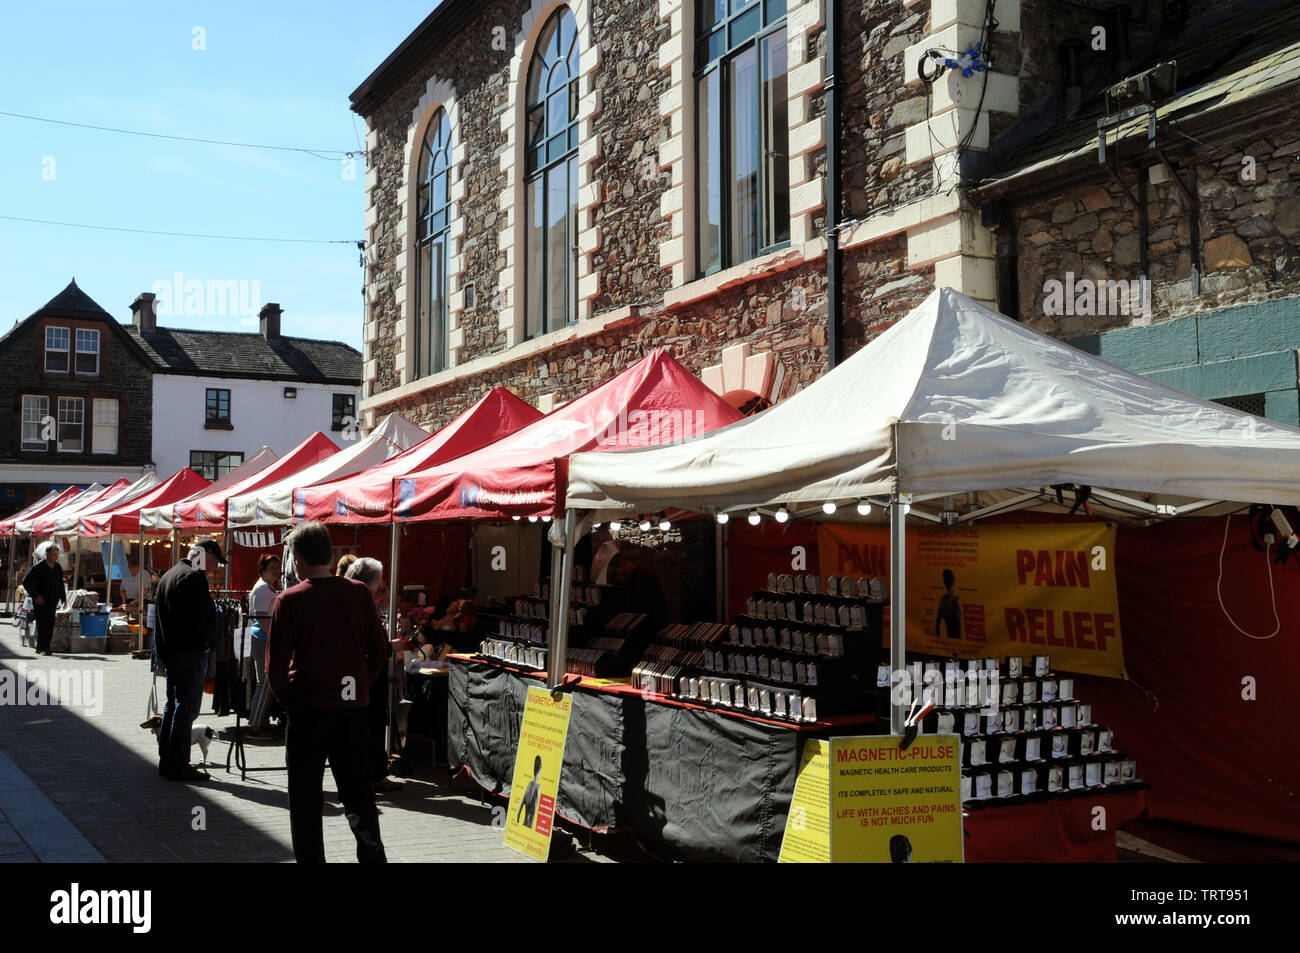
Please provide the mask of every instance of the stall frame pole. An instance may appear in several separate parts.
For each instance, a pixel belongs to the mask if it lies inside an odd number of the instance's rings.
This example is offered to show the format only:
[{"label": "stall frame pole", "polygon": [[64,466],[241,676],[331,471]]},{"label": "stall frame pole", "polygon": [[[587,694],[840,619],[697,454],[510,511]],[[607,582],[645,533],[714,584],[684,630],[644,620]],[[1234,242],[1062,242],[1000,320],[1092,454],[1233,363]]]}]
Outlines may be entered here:
[{"label": "stall frame pole", "polygon": [[720,622],[727,620],[727,592],[728,566],[725,539],[725,528],[723,524],[717,523],[715,518],[714,524],[715,534],[715,601],[716,619]]},{"label": "stall frame pole", "polygon": [[114,562],[114,550],[116,534],[110,532],[109,539],[108,561],[105,566],[105,604],[111,609],[113,603],[111,598],[112,592],[112,570]]},{"label": "stall frame pole", "polygon": [[224,589],[228,591],[231,589],[233,561],[231,555],[231,532],[227,523],[223,536],[224,542],[223,551],[226,558],[226,563],[224,575]]},{"label": "stall frame pole", "polygon": [[891,709],[890,730],[893,735],[903,735],[907,708],[897,690],[896,680],[902,678],[906,668],[905,622],[906,618],[906,586],[905,555],[906,551],[905,518],[903,499],[895,488],[890,497],[890,539],[891,543],[890,582],[890,649],[891,671]]},{"label": "stall frame pole", "polygon": [[73,588],[74,592],[78,588],[80,572],[81,536],[76,534],[75,538],[74,556],[73,554],[74,564]]},{"label": "stall frame pole", "polygon": [[[391,640],[397,637],[396,622],[397,600],[400,589],[398,578],[399,566],[399,531],[396,522],[390,522],[389,580],[390,578],[387,612],[387,638],[391,647]],[[385,739],[385,751],[390,757],[393,753],[394,735],[393,726],[397,708],[393,703],[394,661],[393,652],[388,652],[386,664],[386,689],[388,693],[387,717]]]},{"label": "stall frame pole", "polygon": [[16,602],[16,588],[20,581],[15,575],[16,545],[17,532],[16,527],[14,532],[10,534],[8,558],[6,563],[7,571],[7,583],[6,602],[8,614],[12,616],[16,614],[17,609]]},{"label": "stall frame pole", "polygon": [[555,607],[551,629],[551,652],[549,660],[549,688],[554,690],[563,683],[567,658],[568,627],[571,596],[573,552],[576,541],[576,511],[569,507],[564,514],[563,547],[553,547],[552,596],[557,588],[556,559],[559,559],[558,596],[551,601]]}]

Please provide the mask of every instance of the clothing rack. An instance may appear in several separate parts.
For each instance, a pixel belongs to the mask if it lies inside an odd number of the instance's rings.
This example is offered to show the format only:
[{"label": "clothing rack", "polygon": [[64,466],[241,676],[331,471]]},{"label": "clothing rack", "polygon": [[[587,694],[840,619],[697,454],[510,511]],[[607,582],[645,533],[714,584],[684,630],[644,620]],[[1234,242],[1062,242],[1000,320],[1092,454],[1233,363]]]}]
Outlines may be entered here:
[{"label": "clothing rack", "polygon": [[[237,705],[235,711],[236,722],[233,731],[233,740],[228,744],[226,766],[227,773],[231,772],[232,759],[240,774],[240,781],[246,780],[247,773],[261,771],[280,771],[286,769],[282,766],[248,767],[243,738],[244,726],[240,709]],[[248,599],[248,590],[209,590],[215,601],[233,601],[238,598],[242,622],[246,625],[252,617]]]}]

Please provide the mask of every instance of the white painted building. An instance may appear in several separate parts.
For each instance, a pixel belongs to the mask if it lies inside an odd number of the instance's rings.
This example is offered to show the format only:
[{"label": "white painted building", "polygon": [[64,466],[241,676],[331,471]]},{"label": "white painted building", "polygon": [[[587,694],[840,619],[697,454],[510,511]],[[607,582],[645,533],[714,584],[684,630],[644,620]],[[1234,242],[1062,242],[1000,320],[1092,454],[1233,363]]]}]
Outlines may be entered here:
[{"label": "white painted building", "polygon": [[212,480],[224,475],[265,445],[282,455],[318,429],[342,446],[361,434],[356,414],[360,395],[361,354],[344,343],[280,336],[280,306],[268,303],[260,311],[261,332],[247,333],[161,328],[154,323],[154,295],[146,293],[135,299],[131,334],[156,363],[153,379],[153,459],[159,473],[168,475],[187,465]]}]

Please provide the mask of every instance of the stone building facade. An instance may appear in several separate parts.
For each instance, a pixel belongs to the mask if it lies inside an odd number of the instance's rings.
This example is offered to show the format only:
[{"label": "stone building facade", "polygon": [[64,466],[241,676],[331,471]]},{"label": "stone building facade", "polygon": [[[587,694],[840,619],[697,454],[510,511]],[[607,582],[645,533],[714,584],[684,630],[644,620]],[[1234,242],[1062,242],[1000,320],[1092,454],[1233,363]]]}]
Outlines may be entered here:
[{"label": "stone building facade", "polygon": [[[1049,276],[1077,263],[1079,276],[1135,254],[1136,218],[1121,206],[1122,191],[1102,170],[1071,185],[992,186],[1021,153],[1069,123],[1043,123],[1044,108],[1063,97],[1061,40],[1077,35],[1087,46],[1098,27],[1116,27],[1104,0],[791,0],[771,2],[680,0],[446,0],[352,95],[353,108],[367,121],[363,409],[368,424],[394,410],[431,429],[444,425],[494,385],[503,385],[545,410],[570,401],[660,346],[736,402],[783,399],[829,370],[833,336],[843,360],[921,301],[936,284],[948,285],[1062,337],[1095,336],[1110,326],[1044,316],[1039,290]],[[781,187],[782,241],[712,269],[704,259],[701,219],[707,213],[698,166],[705,143],[701,71],[711,17],[755,13],[783,40],[784,79],[770,88],[783,124],[783,168],[763,167]],[[1265,261],[1291,228],[1283,194],[1233,193],[1232,206],[1213,176],[1227,158],[1197,159],[1206,270],[1224,256],[1249,263],[1204,273],[1200,296],[1178,296],[1191,235],[1172,183],[1151,183],[1148,252],[1158,321],[1204,308],[1209,293],[1220,305],[1296,292],[1279,286]],[[529,330],[527,209],[529,82],[543,36],[562,6],[575,23],[569,120],[574,126],[571,316],[557,327]],[[1137,1],[1119,27],[1131,43],[1082,56],[1080,87],[1090,97],[1118,72],[1137,69],[1154,42],[1214,14],[1222,3]],[[437,327],[421,316],[420,266],[427,210],[419,188],[428,170],[421,144],[444,115],[451,131],[445,162],[445,278]],[[827,314],[828,136],[828,15],[835,15],[840,112],[838,228],[842,309],[837,319]],[[1292,135],[1239,135],[1257,154],[1258,188],[1278,190],[1294,170],[1285,159]],[[930,54],[957,58],[982,42],[973,70],[940,69]],[[1283,202],[1267,233],[1252,236],[1259,202]],[[423,351],[436,336],[446,352],[432,362]]]},{"label": "stone building facade", "polygon": [[150,462],[153,407],[152,364],[123,327],[74,282],[0,338],[0,405],[6,409],[0,417],[0,483],[8,489],[24,491],[0,503],[0,511],[12,512],[44,495],[51,485],[61,488],[71,484],[111,483],[121,478],[136,479]]},{"label": "stone building facade", "polygon": [[1154,139],[1149,143],[1145,120],[1122,142],[1110,131],[1106,164],[1099,161],[1097,121],[1106,111],[1095,91],[1117,79],[1103,53],[1091,50],[1088,19],[1073,21],[1080,59],[1081,106],[1073,122],[1065,120],[1046,149],[1033,142],[989,170],[984,184],[971,192],[974,201],[987,202],[1003,249],[1001,310],[1035,328],[1173,387],[1289,424],[1299,425],[1296,350],[1300,344],[1300,91],[1300,30],[1292,5],[1265,1],[1250,3],[1187,3],[1183,30],[1162,33],[1156,4],[1128,38],[1136,66],[1175,61],[1179,78],[1175,95],[1158,98]]}]

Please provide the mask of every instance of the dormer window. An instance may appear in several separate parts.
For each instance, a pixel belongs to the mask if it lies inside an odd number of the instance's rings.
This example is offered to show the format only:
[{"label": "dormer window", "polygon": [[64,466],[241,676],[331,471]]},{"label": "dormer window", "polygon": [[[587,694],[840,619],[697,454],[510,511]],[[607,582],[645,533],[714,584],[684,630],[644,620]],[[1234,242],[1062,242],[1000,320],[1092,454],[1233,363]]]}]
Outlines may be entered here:
[{"label": "dormer window", "polygon": [[47,327],[45,345],[45,372],[50,373],[69,373],[70,328],[65,327]]}]

